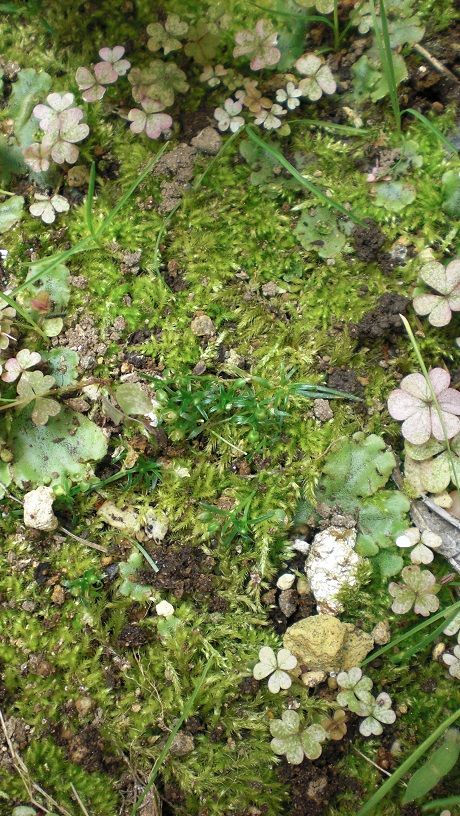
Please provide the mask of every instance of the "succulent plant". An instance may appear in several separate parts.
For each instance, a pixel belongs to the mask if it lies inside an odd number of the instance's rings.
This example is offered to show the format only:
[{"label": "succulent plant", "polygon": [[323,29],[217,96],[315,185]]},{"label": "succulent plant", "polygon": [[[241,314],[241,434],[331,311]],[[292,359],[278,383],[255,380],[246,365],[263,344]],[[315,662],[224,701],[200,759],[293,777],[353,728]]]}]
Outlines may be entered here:
[{"label": "succulent plant", "polygon": [[339,705],[351,708],[358,702],[369,698],[373,683],[369,677],[363,675],[362,670],[358,667],[354,667],[347,671],[341,672],[337,675],[337,682],[339,686],[344,691],[340,691],[337,696],[337,701]]},{"label": "succulent plant", "polygon": [[208,86],[212,88],[216,87],[221,84],[222,78],[226,76],[228,72],[223,65],[219,64],[214,66],[210,65],[205,65],[202,72],[200,75],[200,81],[205,82]]},{"label": "succulent plant", "polygon": [[305,756],[312,761],[321,755],[322,749],[321,743],[327,739],[327,733],[321,725],[311,725],[306,728],[301,728],[301,720],[299,715],[296,711],[288,710],[283,711],[281,719],[273,720],[270,724],[270,729],[272,736],[271,747],[276,755],[285,755],[288,764],[301,764]]},{"label": "succulent plant", "polygon": [[[391,392],[388,401],[388,411],[393,418],[403,422],[402,427],[402,434],[411,443],[417,445],[425,444],[433,434],[435,440],[442,441],[454,437],[460,430],[460,392],[449,387],[451,378],[448,372],[441,368],[434,368],[429,371],[430,388],[423,375],[418,373],[408,375],[401,380],[400,388]],[[431,389],[435,394],[441,410],[441,419],[438,413]]]},{"label": "succulent plant", "polygon": [[11,340],[14,339],[11,334],[12,322],[17,313],[14,308],[9,306],[4,300],[0,299],[0,351],[4,350],[8,347]]},{"label": "succulent plant", "polygon": [[50,166],[50,159],[51,151],[49,146],[45,144],[37,142],[34,142],[23,150],[23,157],[26,164],[35,172],[46,172]]},{"label": "succulent plant", "polygon": [[412,563],[419,565],[431,563],[434,558],[433,550],[438,549],[442,544],[442,538],[438,535],[429,530],[425,530],[421,533],[418,528],[412,526],[396,539],[396,545],[401,548],[411,548],[410,556]]},{"label": "succulent plant", "polygon": [[323,94],[333,94],[336,89],[336,83],[331,72],[329,67],[316,55],[311,53],[306,53],[297,60],[295,64],[296,70],[306,78],[300,80],[298,86],[302,94],[312,101],[316,101],[320,99]]},{"label": "succulent plant", "polygon": [[294,82],[288,81],[286,85],[285,89],[279,89],[276,93],[276,101],[286,105],[289,110],[293,110],[300,105],[300,98],[302,95],[302,90],[296,86]]},{"label": "succulent plant", "polygon": [[244,126],[244,119],[240,114],[242,110],[242,103],[229,98],[225,100],[223,108],[219,107],[214,111],[214,117],[217,121],[219,130],[224,131],[229,129],[234,133]]},{"label": "succulent plant", "polygon": [[130,129],[133,133],[140,133],[145,131],[146,135],[152,139],[156,139],[160,137],[162,133],[167,131],[172,127],[173,121],[171,115],[162,112],[163,106],[159,103],[146,99],[142,104],[143,110],[136,108],[131,109],[128,114],[128,120],[131,122]]},{"label": "succulent plant", "polygon": [[253,71],[273,66],[277,64],[281,57],[281,52],[277,47],[278,35],[269,21],[261,19],[256,23],[254,30],[244,30],[236,33],[235,38],[236,45],[233,51],[233,56],[236,57],[246,56],[250,57],[250,67]]},{"label": "succulent plant", "polygon": [[460,679],[460,635],[459,635],[457,643],[453,650],[453,653],[443,653],[442,658],[443,662],[449,667],[449,674],[456,679]]},{"label": "succulent plant", "polygon": [[33,110],[34,116],[38,119],[40,127],[45,134],[42,143],[45,149],[49,150],[52,160],[59,164],[66,162],[73,165],[78,160],[79,150],[75,145],[84,139],[89,133],[89,128],[87,124],[82,122],[84,115],[83,111],[77,107],[72,107],[75,96],[71,93],[50,93],[47,98],[47,105],[43,104],[35,106]]},{"label": "succulent plant", "polygon": [[21,376],[17,386],[17,393],[24,406],[33,403],[32,418],[33,423],[38,426],[45,425],[51,416],[55,416],[60,412],[61,408],[60,404],[55,400],[44,396],[52,389],[55,384],[55,378],[49,375],[45,375],[40,371],[25,371]]},{"label": "succulent plant", "polygon": [[281,648],[276,655],[274,651],[271,647],[262,647],[259,652],[259,661],[255,666],[253,670],[253,675],[255,679],[260,680],[269,677],[268,684],[269,690],[273,693],[277,693],[282,689],[287,689],[292,685],[292,680],[288,672],[297,666],[297,659],[288,649]]},{"label": "succulent plant", "polygon": [[158,22],[150,23],[146,29],[149,36],[147,47],[150,51],[155,52],[162,49],[165,55],[182,47],[181,39],[186,35],[189,27],[187,22],[181,20],[177,14],[169,14],[166,19],[164,25]]},{"label": "succulent plant", "polygon": [[375,698],[371,695],[365,700],[359,701],[352,710],[360,716],[365,718],[360,724],[359,729],[360,733],[364,736],[378,735],[382,734],[383,730],[382,724],[392,724],[396,719],[396,714],[391,708],[392,703],[390,697],[387,693],[383,692]]},{"label": "succulent plant", "polygon": [[432,261],[424,265],[420,271],[420,276],[423,282],[438,294],[429,293],[417,294],[413,301],[413,306],[416,313],[422,316],[428,316],[428,320],[433,326],[442,327],[448,324],[451,320],[453,311],[460,311],[460,259],[456,259],[444,267],[440,262]]},{"label": "succulent plant", "polygon": [[125,48],[122,46],[117,45],[112,48],[104,47],[99,50],[99,55],[103,63],[106,64],[111,65],[118,76],[124,76],[130,68],[131,64],[128,60],[124,58]]},{"label": "succulent plant", "polygon": [[1,378],[4,381],[9,383],[13,382],[20,377],[22,373],[28,369],[32,368],[40,363],[42,358],[40,354],[36,352],[31,352],[29,349],[25,348],[19,351],[15,357],[7,359],[4,365],[4,371]]},{"label": "succulent plant", "polygon": [[44,223],[49,224],[53,223],[56,217],[56,213],[67,212],[70,206],[68,201],[65,197],[56,194],[51,197],[45,194],[34,193],[35,202],[30,205],[29,212],[35,217],[39,217]]},{"label": "succulent plant", "polygon": [[282,123],[280,116],[284,116],[287,112],[281,106],[275,103],[271,107],[270,109],[264,109],[255,117],[255,124],[262,125],[265,129],[270,130],[276,129],[280,127]]},{"label": "succulent plant", "polygon": [[392,611],[398,614],[405,614],[413,608],[415,613],[427,617],[430,613],[438,611],[439,606],[439,600],[436,596],[440,588],[436,583],[436,577],[428,570],[422,570],[416,565],[409,565],[401,571],[401,582],[389,582],[388,591],[393,598]]}]

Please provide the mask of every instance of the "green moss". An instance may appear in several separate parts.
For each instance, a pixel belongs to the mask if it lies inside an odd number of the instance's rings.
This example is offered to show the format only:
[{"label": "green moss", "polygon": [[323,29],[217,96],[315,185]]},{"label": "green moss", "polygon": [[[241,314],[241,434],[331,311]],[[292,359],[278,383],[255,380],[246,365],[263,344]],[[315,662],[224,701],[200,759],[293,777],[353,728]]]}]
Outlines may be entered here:
[{"label": "green moss", "polygon": [[[188,192],[162,238],[160,265],[156,256],[156,238],[164,220],[144,202],[159,199],[159,181],[153,175],[144,181],[104,236],[104,247],[75,257],[69,264],[72,275],[85,275],[88,289],[73,289],[69,315],[80,309],[92,316],[103,339],[119,315],[127,322],[122,344],[131,333],[144,328],[149,336],[133,348],[147,356],[153,370],[172,380],[188,374],[203,359],[210,373],[226,372],[218,357],[224,346],[245,358],[250,374],[263,376],[277,388],[288,370],[295,382],[322,382],[328,369],[342,366],[354,370],[363,383],[368,416],[346,402],[333,402],[334,420],[323,425],[314,420],[308,400],[292,400],[279,439],[263,432],[253,441],[241,427],[223,421],[216,436],[209,434],[148,455],[162,457],[161,479],[153,491],[121,482],[76,498],[64,520],[73,531],[108,549],[115,562],[126,559],[133,547],[129,537],[105,527],[96,513],[104,498],[141,507],[151,504],[167,514],[173,543],[200,546],[215,559],[216,593],[229,607],[214,613],[199,591],[181,599],[155,588],[155,576],[145,573],[153,592],[172,601],[180,624],[173,637],[160,639],[152,605],[138,606],[117,593],[118,579],[83,597],[67,596],[63,607],[52,602],[53,581],[39,587],[33,574],[38,561],[50,560],[50,574],[60,581],[74,580],[90,569],[102,571],[101,555],[67,537],[52,543],[15,533],[17,517],[1,521],[8,561],[0,578],[0,594],[9,600],[0,611],[3,639],[0,645],[8,703],[6,715],[24,718],[35,730],[24,757],[32,777],[73,813],[79,813],[70,793],[73,783],[91,813],[110,816],[121,808],[120,769],[83,771],[56,742],[60,725],[77,734],[91,724],[97,710],[97,726],[107,757],[127,755],[139,774],[147,775],[160,750],[160,741],[179,716],[207,657],[213,654],[215,663],[195,706],[202,728],[195,737],[195,751],[183,758],[168,756],[162,780],[179,785],[186,797],[177,814],[241,814],[255,807],[277,816],[287,807],[287,789],[278,782],[269,742],[268,719],[279,715],[284,702],[261,686],[254,696],[240,694],[239,683],[250,674],[261,645],[280,645],[259,597],[288,560],[289,527],[300,495],[312,499],[326,453],[338,438],[362,429],[399,441],[396,427],[380,409],[399,375],[414,369],[414,357],[403,336],[390,351],[377,343],[358,348],[346,325],[359,320],[385,291],[408,293],[418,277],[416,259],[385,275],[375,263],[358,262],[350,251],[330,263],[301,248],[294,234],[296,202],[315,207],[314,197],[282,187],[271,195],[250,184],[250,168],[239,162],[237,147],[219,157],[201,189]],[[416,201],[396,217],[376,207],[360,162],[366,159],[368,145],[360,140],[343,140],[300,127],[281,149],[307,155],[306,172],[338,201],[381,225],[389,248],[400,238],[419,252],[428,245],[453,251],[452,225],[443,213],[439,178],[455,164],[419,123],[410,123],[407,133],[417,142],[424,164],[406,179],[417,191]],[[4,18],[0,30],[8,59],[51,72],[54,90],[74,89],[75,68],[93,61],[98,47],[135,38],[151,16],[151,3],[138,2],[126,13],[120,4],[100,3],[86,16],[78,3],[63,4],[53,1],[46,4],[46,26],[35,17]],[[403,668],[387,664],[371,669],[376,688],[385,688],[407,712],[399,717],[394,732],[405,754],[426,736],[427,723],[439,722],[451,705],[451,683],[427,653]],[[96,226],[139,174],[158,146],[130,134],[124,120],[109,115],[103,102],[87,108],[92,137],[82,148],[82,160],[88,163],[102,146],[119,165],[119,177],[110,181],[98,176],[94,209]],[[4,238],[10,252],[8,269],[18,282],[23,279],[24,247],[38,239],[40,258],[61,248],[64,240],[75,243],[85,235],[84,204],[71,208],[65,238],[29,216]],[[222,495],[243,503],[251,494],[250,520],[281,510],[288,519],[284,525],[273,516],[251,527],[251,540],[225,544],[203,516],[202,502],[216,506]],[[345,617],[369,630],[388,613],[389,596],[380,575],[364,569],[358,591],[344,593]],[[350,816],[381,779],[373,767],[351,749],[339,768],[362,784],[359,792],[345,791],[327,816]],[[443,334],[412,318],[426,362],[455,361],[454,331]],[[152,640],[137,651],[123,650],[118,638],[125,625],[140,622]],[[206,345],[193,334],[190,321],[201,310],[212,318],[218,334]],[[126,348],[111,342],[95,373],[110,379]],[[142,249],[140,274],[120,276],[120,254]],[[20,780],[12,774],[0,783],[11,805],[26,799]],[[163,273],[172,261],[180,271],[186,288],[175,293],[168,287]],[[257,18],[260,12],[240,2],[231,4],[237,26]],[[80,719],[71,703],[83,695],[93,699],[92,713]],[[136,431],[123,427],[110,448],[126,447]],[[374,760],[380,742],[361,741],[356,746]],[[400,814],[397,795],[378,811],[385,816]],[[271,299],[263,295],[262,285],[274,281],[284,291]],[[49,663],[51,674],[33,671],[35,656]],[[443,27],[452,13],[452,3],[443,2],[439,22]],[[451,110],[436,123],[447,131],[454,120]],[[182,11],[196,9],[192,1],[167,4]],[[425,1],[421,12],[432,17],[432,0]],[[244,457],[250,464],[249,474],[241,467]],[[395,633],[401,621],[390,616]]]}]

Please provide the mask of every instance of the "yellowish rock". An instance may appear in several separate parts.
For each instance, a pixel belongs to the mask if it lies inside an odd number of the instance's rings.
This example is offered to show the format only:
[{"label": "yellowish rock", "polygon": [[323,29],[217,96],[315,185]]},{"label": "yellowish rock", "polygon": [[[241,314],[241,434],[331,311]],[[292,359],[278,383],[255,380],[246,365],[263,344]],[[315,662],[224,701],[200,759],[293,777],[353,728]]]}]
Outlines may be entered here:
[{"label": "yellowish rock", "polygon": [[366,633],[349,623],[344,623],[334,616],[327,614],[319,614],[301,620],[289,627],[284,636],[284,646],[293,654],[301,664],[311,671],[335,672],[348,669],[359,664],[371,650],[374,642],[372,636]]}]

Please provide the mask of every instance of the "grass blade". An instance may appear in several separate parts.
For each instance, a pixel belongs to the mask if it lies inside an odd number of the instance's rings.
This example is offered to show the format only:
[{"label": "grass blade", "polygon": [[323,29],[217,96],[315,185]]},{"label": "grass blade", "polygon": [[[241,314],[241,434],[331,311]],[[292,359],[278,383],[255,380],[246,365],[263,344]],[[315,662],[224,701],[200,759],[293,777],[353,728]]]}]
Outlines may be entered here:
[{"label": "grass blade", "polygon": [[460,804],[460,795],[453,795],[445,798],[434,800],[423,805],[422,812],[437,811],[442,808],[448,808],[454,805]]},{"label": "grass blade", "polygon": [[360,136],[367,136],[373,133],[372,129],[356,128],[351,126],[343,125],[325,121],[310,119],[299,118],[288,122],[291,127],[299,123],[304,123],[314,127],[320,128],[341,134],[346,135],[359,137]]},{"label": "grass blade", "polygon": [[136,816],[144,801],[155,782],[159,771],[169,752],[175,737],[185,721],[189,716],[193,708],[195,701],[198,696],[205,681],[214,658],[210,657],[195,685],[192,693],[186,702],[181,715],[177,721],[163,747],[163,748],[154,764],[143,792],[136,801],[133,807],[132,816]]},{"label": "grass blade", "polygon": [[[438,620],[444,617],[443,628],[447,626],[447,619],[451,620],[455,615],[460,609],[460,600],[445,609],[440,611],[393,639],[387,644],[374,652],[361,662],[359,666],[364,666],[386,653],[393,648],[409,638]],[[452,618],[449,617],[452,613]]]},{"label": "grass blade", "polygon": [[15,309],[32,328],[43,338],[48,342],[50,338],[46,335],[40,327],[21,306],[17,304],[15,300],[10,297],[3,292],[0,292],[0,301],[3,300],[11,307]]},{"label": "grass blade", "polygon": [[445,719],[431,734],[428,738],[423,741],[385,782],[381,786],[376,792],[364,805],[359,811],[357,816],[364,816],[375,813],[375,808],[391,791],[400,780],[437,740],[460,716],[460,708],[458,710]]},{"label": "grass blade", "polygon": [[343,205],[333,199],[328,197],[323,191],[312,182],[303,177],[295,167],[283,156],[281,152],[274,148],[257,135],[251,127],[247,125],[245,129],[250,139],[267,153],[273,157],[285,169],[304,187],[324,204],[335,209],[343,215],[359,224],[363,224],[363,221],[352,211],[347,210]]},{"label": "grass blade", "polygon": [[91,164],[90,175],[87,195],[85,207],[85,217],[87,226],[90,233],[94,238],[95,233],[93,219],[93,206],[96,176],[96,168],[94,160]]},{"label": "grass blade", "polygon": [[402,114],[408,113],[422,123],[426,129],[435,135],[437,139],[441,141],[449,150],[456,154],[458,151],[454,144],[448,140],[432,122],[420,112],[412,108],[409,108],[402,111]]},{"label": "grass blade", "polygon": [[165,143],[160,149],[153,159],[149,162],[144,170],[139,175],[129,188],[121,197],[117,203],[108,214],[96,232],[94,237],[100,237],[106,230],[115,218],[118,213],[125,205],[137,188],[148,175],[169,146],[169,143]]},{"label": "grass blade", "polygon": [[401,112],[397,90],[397,86],[388,26],[388,22],[385,9],[384,0],[380,0],[379,4],[380,8],[380,17],[381,29],[380,29],[375,7],[375,0],[370,0],[373,23],[376,38],[382,65],[387,83],[392,107],[398,134],[401,134]]}]

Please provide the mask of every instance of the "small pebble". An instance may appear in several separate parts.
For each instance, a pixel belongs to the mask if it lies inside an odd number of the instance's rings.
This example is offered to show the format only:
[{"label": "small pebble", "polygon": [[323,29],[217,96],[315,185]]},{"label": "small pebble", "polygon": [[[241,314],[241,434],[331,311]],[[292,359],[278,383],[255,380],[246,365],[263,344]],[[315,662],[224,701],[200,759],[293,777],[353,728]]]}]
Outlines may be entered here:
[{"label": "small pebble", "polygon": [[158,616],[167,618],[173,615],[175,610],[172,604],[167,601],[163,600],[157,604],[155,608]]},{"label": "small pebble", "polygon": [[326,399],[315,399],[313,402],[313,412],[316,419],[322,422],[325,422],[333,419],[333,413],[328,400]]},{"label": "small pebble", "polygon": [[298,604],[298,598],[297,591],[293,589],[289,589],[281,592],[278,601],[278,605],[282,613],[288,618],[292,616],[296,612]]},{"label": "small pebble", "polygon": [[284,590],[288,590],[293,586],[295,579],[295,575],[292,573],[283,573],[278,579],[276,585],[279,589]]},{"label": "small pebble", "polygon": [[215,328],[213,323],[210,317],[204,314],[196,317],[192,320],[191,325],[191,329],[194,334],[199,337],[211,336],[211,335],[215,334]]},{"label": "small pebble", "polygon": [[315,687],[326,680],[327,674],[323,671],[309,671],[302,674],[301,677],[302,681],[306,687],[311,688]]},{"label": "small pebble", "polygon": [[379,621],[374,628],[371,633],[374,638],[375,643],[378,645],[385,645],[390,641],[391,637],[391,632],[390,627],[388,621]]}]

